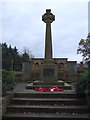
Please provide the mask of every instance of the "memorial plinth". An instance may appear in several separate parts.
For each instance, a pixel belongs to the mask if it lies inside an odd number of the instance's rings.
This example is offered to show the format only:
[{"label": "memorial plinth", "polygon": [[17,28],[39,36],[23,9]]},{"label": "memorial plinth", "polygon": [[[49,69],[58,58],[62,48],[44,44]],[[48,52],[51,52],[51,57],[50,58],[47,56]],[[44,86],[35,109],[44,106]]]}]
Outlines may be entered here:
[{"label": "memorial plinth", "polygon": [[44,60],[44,62],[41,67],[41,80],[45,81],[46,82],[51,82],[52,81],[53,82],[57,80],[58,79],[57,76],[57,68],[56,63],[55,65],[53,60]]}]

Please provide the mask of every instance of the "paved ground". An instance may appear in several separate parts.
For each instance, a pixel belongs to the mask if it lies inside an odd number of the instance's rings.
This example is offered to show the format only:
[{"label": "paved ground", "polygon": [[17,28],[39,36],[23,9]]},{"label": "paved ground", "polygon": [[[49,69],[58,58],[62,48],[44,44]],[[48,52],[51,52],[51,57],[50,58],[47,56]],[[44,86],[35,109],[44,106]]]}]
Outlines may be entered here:
[{"label": "paved ground", "polygon": [[14,92],[22,92],[26,91],[26,88],[27,82],[23,82],[19,83],[16,83],[15,85]]},{"label": "paved ground", "polygon": [[[20,83],[16,83],[15,85],[14,92],[37,92],[33,90],[30,90],[26,89],[26,85],[29,83],[26,82],[22,82]],[[74,92],[74,85],[72,85],[72,90],[64,90],[65,93],[70,93]]]}]

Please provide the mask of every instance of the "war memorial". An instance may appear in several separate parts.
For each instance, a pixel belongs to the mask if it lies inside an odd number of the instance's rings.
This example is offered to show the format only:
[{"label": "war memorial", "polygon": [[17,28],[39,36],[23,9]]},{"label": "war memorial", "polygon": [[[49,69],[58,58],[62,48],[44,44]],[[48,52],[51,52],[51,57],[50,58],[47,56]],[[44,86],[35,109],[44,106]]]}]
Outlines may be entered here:
[{"label": "war memorial", "polygon": [[38,80],[46,82],[55,82],[59,80],[64,80],[65,82],[72,81],[76,81],[77,79],[77,62],[75,61],[68,61],[68,58],[53,58],[53,53],[52,42],[51,25],[52,22],[55,21],[55,15],[52,14],[50,9],[47,9],[45,14],[42,17],[42,21],[46,23],[46,27],[45,40],[45,58],[33,58],[32,61],[31,61],[24,63],[23,64],[23,79],[34,81],[34,80]]},{"label": "war memorial", "polygon": [[[21,90],[15,91],[14,92],[13,96],[11,97],[11,101],[8,103],[6,111],[4,110],[6,106],[6,103],[3,109],[4,111],[2,120],[51,120],[88,120],[90,119],[89,115],[89,111],[90,109],[85,98],[80,98],[76,95],[75,91],[72,87],[72,83],[76,81],[77,81],[77,62],[75,61],[70,61],[69,62],[67,58],[53,58],[52,40],[51,27],[51,23],[56,20],[55,19],[55,15],[52,14],[50,9],[47,9],[45,14],[42,17],[42,21],[46,23],[45,45],[45,58],[34,58],[31,60],[27,62],[23,63],[22,69],[23,73],[22,80],[26,82],[27,83],[23,85]],[[59,88],[60,91],[37,91],[34,89],[39,88],[52,88],[50,87],[55,87]]]}]

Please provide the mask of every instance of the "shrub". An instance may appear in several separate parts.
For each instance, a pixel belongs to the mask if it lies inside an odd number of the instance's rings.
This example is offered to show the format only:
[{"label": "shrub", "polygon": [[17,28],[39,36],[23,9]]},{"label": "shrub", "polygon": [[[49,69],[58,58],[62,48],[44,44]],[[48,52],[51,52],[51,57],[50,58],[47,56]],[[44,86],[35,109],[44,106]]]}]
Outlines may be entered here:
[{"label": "shrub", "polygon": [[14,87],[14,73],[11,71],[2,70],[2,90],[3,94],[7,92],[5,91],[12,91]]},{"label": "shrub", "polygon": [[90,85],[89,81],[90,77],[90,70],[86,70],[88,69],[84,70],[84,72],[80,75],[80,79],[79,80],[76,84],[75,89],[77,94],[82,94],[80,95],[85,94],[86,89],[87,90],[90,90],[89,86],[90,87],[89,83]]},{"label": "shrub", "polygon": [[15,76],[18,77],[22,77],[22,72],[15,72]]}]

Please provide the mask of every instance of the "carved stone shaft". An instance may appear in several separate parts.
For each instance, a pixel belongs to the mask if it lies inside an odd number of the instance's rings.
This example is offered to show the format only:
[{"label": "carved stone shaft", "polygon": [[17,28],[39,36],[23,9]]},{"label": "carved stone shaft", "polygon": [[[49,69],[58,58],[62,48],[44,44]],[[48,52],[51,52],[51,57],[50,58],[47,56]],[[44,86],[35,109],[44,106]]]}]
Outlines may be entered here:
[{"label": "carved stone shaft", "polygon": [[51,28],[51,24],[55,19],[55,15],[52,14],[50,9],[47,9],[46,12],[42,17],[42,22],[43,20],[46,24],[46,29],[45,42],[45,59],[52,59],[52,41]]}]

